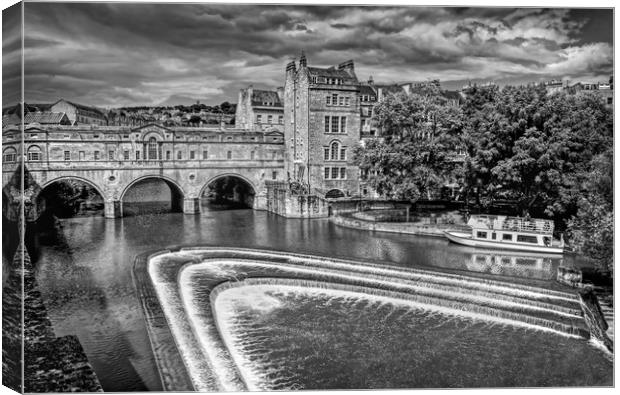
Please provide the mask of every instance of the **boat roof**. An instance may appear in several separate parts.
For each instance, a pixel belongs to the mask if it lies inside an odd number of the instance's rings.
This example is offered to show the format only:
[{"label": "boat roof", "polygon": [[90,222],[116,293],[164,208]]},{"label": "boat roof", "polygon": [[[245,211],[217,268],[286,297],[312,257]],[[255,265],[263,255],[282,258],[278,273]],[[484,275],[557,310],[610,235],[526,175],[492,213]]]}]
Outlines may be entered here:
[{"label": "boat roof", "polygon": [[515,217],[499,215],[472,215],[468,221],[468,225],[475,229],[496,230],[518,232],[531,233],[552,234],[554,229],[554,224],[553,220],[534,218]]}]

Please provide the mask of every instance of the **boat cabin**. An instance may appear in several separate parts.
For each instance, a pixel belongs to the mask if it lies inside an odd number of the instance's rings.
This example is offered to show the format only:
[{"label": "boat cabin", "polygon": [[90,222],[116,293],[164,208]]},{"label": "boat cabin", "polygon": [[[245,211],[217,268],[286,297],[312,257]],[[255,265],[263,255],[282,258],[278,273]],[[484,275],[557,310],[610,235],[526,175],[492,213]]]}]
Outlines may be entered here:
[{"label": "boat cabin", "polygon": [[527,219],[519,217],[513,217],[497,215],[472,215],[467,223],[472,229],[472,239],[481,240],[498,243],[511,243],[543,246],[550,247],[553,245],[553,234],[554,226],[553,221],[544,219]]}]

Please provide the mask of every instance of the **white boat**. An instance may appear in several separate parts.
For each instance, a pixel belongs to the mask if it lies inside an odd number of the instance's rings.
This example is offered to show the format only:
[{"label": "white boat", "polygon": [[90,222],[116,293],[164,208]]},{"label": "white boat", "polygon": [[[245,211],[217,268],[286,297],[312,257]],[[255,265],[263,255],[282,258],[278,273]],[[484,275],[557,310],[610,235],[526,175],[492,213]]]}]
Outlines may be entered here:
[{"label": "white boat", "polygon": [[512,250],[556,254],[564,254],[564,240],[553,240],[554,225],[552,220],[538,219],[529,219],[518,217],[483,215],[472,215],[467,224],[471,227],[471,232],[446,231],[445,235],[450,241],[467,246],[500,250]]}]

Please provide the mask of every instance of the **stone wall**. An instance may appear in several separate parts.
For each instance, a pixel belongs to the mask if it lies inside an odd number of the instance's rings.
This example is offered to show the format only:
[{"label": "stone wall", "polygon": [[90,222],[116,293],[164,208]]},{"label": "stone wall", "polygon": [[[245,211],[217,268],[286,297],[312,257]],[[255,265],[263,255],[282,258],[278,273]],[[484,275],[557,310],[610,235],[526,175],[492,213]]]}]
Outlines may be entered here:
[{"label": "stone wall", "polygon": [[267,183],[266,206],[266,210],[287,218],[323,218],[328,216],[328,202],[323,198],[319,196],[311,194],[293,194],[284,183]]}]

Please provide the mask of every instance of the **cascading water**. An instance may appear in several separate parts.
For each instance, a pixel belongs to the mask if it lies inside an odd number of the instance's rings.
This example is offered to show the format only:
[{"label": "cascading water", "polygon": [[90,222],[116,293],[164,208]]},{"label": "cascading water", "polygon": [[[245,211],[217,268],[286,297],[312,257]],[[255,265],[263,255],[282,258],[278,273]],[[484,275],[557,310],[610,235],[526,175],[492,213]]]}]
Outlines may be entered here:
[{"label": "cascading water", "polygon": [[[592,353],[597,352],[579,337],[588,335],[576,296],[568,293],[458,275],[302,255],[242,249],[192,248],[153,257],[147,264],[152,284],[194,388],[199,391],[316,388],[369,388],[546,385],[542,376],[533,374],[519,380],[511,375],[508,368],[503,370],[503,381],[484,374],[485,370],[508,359],[515,359],[502,344],[508,339],[518,338],[543,344],[571,342],[571,347],[581,347]],[[422,364],[441,339],[464,355],[454,364],[443,356],[437,362],[443,368],[451,364],[469,371],[466,379],[419,372],[433,369]],[[324,377],[314,374],[326,366],[336,367],[345,362],[342,354],[361,365]],[[319,353],[308,349],[309,339],[330,339],[332,346],[323,344]],[[602,355],[592,368],[598,380],[607,377],[596,369],[604,371],[608,360]],[[352,377],[359,374],[367,378],[379,367],[393,366],[370,381],[359,381]],[[570,385],[575,378],[572,374],[565,377],[556,377],[555,385]],[[378,353],[376,345],[382,343],[395,345],[389,354]],[[301,316],[310,326],[319,323],[329,329],[299,326]],[[359,337],[347,346],[339,346],[348,335]],[[351,352],[357,344],[364,345],[367,354]],[[374,370],[360,361],[377,359]],[[484,349],[495,358],[475,358]],[[376,336],[370,340],[363,337],[366,330],[373,330]],[[415,334],[425,340],[412,342],[407,333]],[[406,370],[413,366],[418,374],[412,375]],[[283,336],[288,340],[283,342],[273,341]],[[489,365],[480,361],[493,361]],[[403,377],[415,377],[404,381]]]}]

